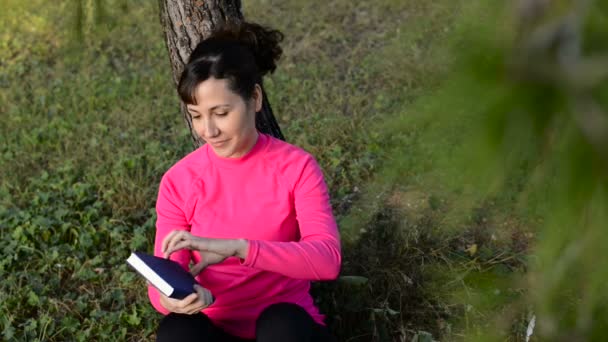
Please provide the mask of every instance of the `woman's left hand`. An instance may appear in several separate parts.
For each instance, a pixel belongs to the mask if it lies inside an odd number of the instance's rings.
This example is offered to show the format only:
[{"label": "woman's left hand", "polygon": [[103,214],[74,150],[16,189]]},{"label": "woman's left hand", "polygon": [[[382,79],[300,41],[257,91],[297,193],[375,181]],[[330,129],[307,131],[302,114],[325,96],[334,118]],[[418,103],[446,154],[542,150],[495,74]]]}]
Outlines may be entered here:
[{"label": "woman's left hand", "polygon": [[191,269],[191,274],[196,275],[206,267],[213,264],[219,263],[232,256],[237,256],[245,260],[248,250],[248,244],[247,240],[241,239],[228,239],[206,238],[192,235],[190,232],[182,230],[174,230],[165,237],[162,243],[162,251],[166,259],[173,253],[183,249],[195,250],[199,252],[202,260]]}]

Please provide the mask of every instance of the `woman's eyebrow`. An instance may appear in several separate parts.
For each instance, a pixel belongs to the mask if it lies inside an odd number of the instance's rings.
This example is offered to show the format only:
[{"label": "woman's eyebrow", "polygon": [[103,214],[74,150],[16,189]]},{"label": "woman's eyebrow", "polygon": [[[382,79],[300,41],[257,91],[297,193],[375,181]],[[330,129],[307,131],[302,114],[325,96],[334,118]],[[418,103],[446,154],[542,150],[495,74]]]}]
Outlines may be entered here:
[{"label": "woman's eyebrow", "polygon": [[219,104],[221,105],[217,105],[211,108],[210,107],[210,111],[214,110],[220,107],[226,107],[230,105],[228,104]]},{"label": "woman's eyebrow", "polygon": [[[218,108],[222,107],[226,107],[231,106],[228,104],[221,104],[210,108],[209,110],[212,111]],[[189,110],[187,111],[198,113],[196,114],[201,114],[196,110],[191,108],[187,108]]]}]

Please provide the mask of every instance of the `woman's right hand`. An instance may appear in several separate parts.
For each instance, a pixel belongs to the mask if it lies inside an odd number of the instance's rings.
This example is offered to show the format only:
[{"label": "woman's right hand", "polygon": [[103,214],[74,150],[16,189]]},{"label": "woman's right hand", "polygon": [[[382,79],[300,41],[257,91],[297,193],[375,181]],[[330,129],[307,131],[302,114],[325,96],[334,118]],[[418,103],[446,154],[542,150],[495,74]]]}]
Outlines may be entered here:
[{"label": "woman's right hand", "polygon": [[199,312],[213,303],[214,299],[210,291],[198,285],[194,285],[195,292],[180,300],[168,297],[163,294],[159,291],[161,305],[169,311],[176,313],[188,314],[190,315]]}]

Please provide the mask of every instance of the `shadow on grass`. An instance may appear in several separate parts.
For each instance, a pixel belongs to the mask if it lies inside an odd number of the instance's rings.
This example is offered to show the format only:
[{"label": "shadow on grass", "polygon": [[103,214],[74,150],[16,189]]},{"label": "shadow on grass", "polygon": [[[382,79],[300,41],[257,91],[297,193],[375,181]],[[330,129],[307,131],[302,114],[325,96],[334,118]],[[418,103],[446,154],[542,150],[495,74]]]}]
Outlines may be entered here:
[{"label": "shadow on grass", "polygon": [[433,277],[433,273],[427,271],[426,265],[441,261],[437,252],[441,247],[441,241],[435,233],[432,209],[427,208],[424,213],[415,219],[409,218],[396,206],[389,203],[376,213],[363,231],[358,241],[350,245],[343,246],[343,256],[342,277],[334,282],[314,283],[312,292],[324,314],[328,315],[326,321],[340,341],[385,341],[411,339],[417,335],[438,336],[448,327],[446,320],[449,315],[448,309],[434,298],[426,284]]}]

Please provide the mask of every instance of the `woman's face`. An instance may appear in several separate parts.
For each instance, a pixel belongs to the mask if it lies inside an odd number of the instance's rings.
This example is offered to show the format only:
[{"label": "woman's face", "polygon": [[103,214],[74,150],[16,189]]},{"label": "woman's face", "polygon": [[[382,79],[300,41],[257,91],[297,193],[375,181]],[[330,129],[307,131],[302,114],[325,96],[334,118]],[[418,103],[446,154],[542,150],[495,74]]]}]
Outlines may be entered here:
[{"label": "woman's face", "polygon": [[255,113],[261,109],[262,103],[261,88],[256,83],[253,98],[246,103],[241,96],[229,89],[227,79],[209,78],[198,85],[195,91],[196,105],[188,104],[187,108],[192,118],[193,129],[204,141],[210,145],[218,156],[229,158],[236,158],[245,155],[255,144],[257,137],[257,131],[255,125]]}]

